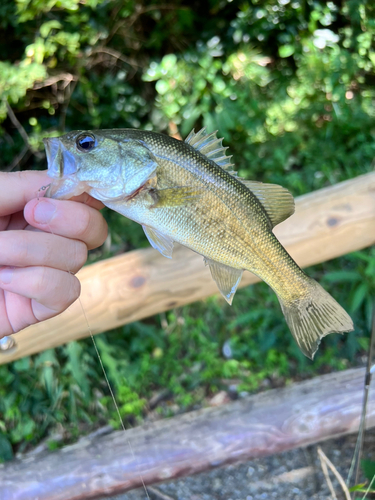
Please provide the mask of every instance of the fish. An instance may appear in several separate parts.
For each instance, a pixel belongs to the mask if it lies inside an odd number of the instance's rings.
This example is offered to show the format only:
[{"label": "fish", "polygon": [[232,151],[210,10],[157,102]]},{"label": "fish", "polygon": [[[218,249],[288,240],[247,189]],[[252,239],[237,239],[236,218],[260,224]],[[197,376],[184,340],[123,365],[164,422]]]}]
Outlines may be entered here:
[{"label": "fish", "polygon": [[231,158],[216,132],[207,133],[205,127],[195,134],[194,129],[183,142],[158,132],[130,129],[77,130],[59,137],[44,139],[47,157],[48,174],[52,179],[46,193],[47,198],[67,199],[84,192],[101,201],[106,206],[142,225],[145,234],[151,245],[167,258],[171,258],[175,241],[201,255],[226,302],[231,304],[244,270],[252,272],[268,284],[276,293],[289,328],[302,353],[313,359],[322,338],[333,332],[342,333],[354,330],[352,319],[329,293],[299,267],[273,233],[273,228],[294,213],[294,200],[292,194],[282,186],[243,179],[237,175]]}]

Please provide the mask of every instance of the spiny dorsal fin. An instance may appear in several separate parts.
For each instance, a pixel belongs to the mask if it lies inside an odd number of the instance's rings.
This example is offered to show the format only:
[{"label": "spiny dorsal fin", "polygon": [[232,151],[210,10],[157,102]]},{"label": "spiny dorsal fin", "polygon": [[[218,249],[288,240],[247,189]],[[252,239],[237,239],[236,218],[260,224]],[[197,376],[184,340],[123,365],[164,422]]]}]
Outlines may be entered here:
[{"label": "spiny dorsal fin", "polygon": [[[229,168],[234,166],[231,162],[232,156],[227,156],[225,151],[229,148],[222,146],[222,139],[218,139],[216,135],[217,131],[207,135],[205,127],[197,133],[193,129],[184,141],[190,145],[225,170],[231,169]],[[234,172],[229,172],[233,175],[234,175]]]},{"label": "spiny dorsal fin", "polygon": [[194,128],[190,133],[185,140],[186,143],[192,146],[218,165],[249,188],[258,199],[266,211],[273,227],[289,217],[294,213],[294,199],[290,192],[281,186],[273,184],[265,184],[260,182],[244,180],[237,176],[237,173],[230,168],[234,166],[231,162],[232,156],[227,156],[225,151],[229,148],[222,146],[222,139],[218,139],[216,135],[217,131],[207,135],[205,127],[195,134]]},{"label": "spiny dorsal fin", "polygon": [[256,196],[266,211],[269,217],[273,227],[285,220],[293,214],[295,209],[294,199],[291,193],[286,189],[281,186],[275,184],[271,184],[254,181],[250,181],[237,178],[240,181]]}]

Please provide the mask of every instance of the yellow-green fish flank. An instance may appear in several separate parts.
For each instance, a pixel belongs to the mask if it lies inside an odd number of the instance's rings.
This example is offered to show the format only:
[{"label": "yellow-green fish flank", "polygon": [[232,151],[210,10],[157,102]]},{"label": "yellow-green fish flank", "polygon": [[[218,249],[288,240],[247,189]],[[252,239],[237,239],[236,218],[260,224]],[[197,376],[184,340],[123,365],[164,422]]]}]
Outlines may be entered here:
[{"label": "yellow-green fish flank", "polygon": [[284,314],[291,331],[303,353],[312,358],[322,337],[332,332],[345,332],[354,329],[351,319],[341,307],[321,286],[302,271],[273,234],[272,228],[295,212],[293,196],[281,186],[240,179],[232,169],[231,159],[215,133],[207,134],[204,128],[196,134],[193,130],[184,142],[153,132],[128,129],[74,131],[55,139],[45,139],[48,161],[48,172],[52,179],[47,195],[56,198],[66,198],[86,192],[112,209],[141,224],[151,245],[171,259],[174,241],[182,244],[203,256],[220,291],[230,304],[245,269],[251,271],[271,286],[278,296]]}]

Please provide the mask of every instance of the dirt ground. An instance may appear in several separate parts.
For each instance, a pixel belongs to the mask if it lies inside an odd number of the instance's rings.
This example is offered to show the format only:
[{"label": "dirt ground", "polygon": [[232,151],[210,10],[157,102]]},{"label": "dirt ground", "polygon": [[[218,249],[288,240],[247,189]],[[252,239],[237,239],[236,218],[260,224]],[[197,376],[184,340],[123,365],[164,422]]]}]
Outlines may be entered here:
[{"label": "dirt ground", "polygon": [[[110,498],[114,500],[170,500],[269,500],[273,499],[288,500],[325,500],[332,499],[326,480],[322,472],[317,452],[318,444],[251,461],[238,465],[234,465],[189,477],[161,484],[148,488],[148,498],[143,488]],[[353,435],[327,441],[320,444],[321,448],[346,481],[350,468],[356,443],[357,437]],[[366,432],[365,445],[365,457],[375,459],[375,429]],[[337,500],[346,499],[337,481],[331,476]],[[364,493],[357,494],[357,499],[362,499]]]}]

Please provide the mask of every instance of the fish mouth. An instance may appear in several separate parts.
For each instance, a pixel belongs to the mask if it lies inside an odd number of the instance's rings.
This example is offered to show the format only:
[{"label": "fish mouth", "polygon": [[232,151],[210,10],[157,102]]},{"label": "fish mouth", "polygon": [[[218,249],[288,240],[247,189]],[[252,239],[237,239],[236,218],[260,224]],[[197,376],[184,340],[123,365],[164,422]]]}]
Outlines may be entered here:
[{"label": "fish mouth", "polygon": [[73,174],[77,172],[77,167],[75,158],[64,146],[59,138],[44,138],[43,140],[45,147],[47,159],[48,170],[47,174],[54,179],[60,179],[65,176]]},{"label": "fish mouth", "polygon": [[61,163],[60,141],[56,138],[44,138],[43,141],[45,147],[46,153],[47,158],[48,172],[47,172],[50,177],[57,178],[62,178],[63,169]]},{"label": "fish mouth", "polygon": [[87,185],[83,185],[77,178],[77,163],[73,154],[68,150],[66,148],[59,138],[44,138],[43,140],[46,152],[48,168],[47,173],[52,179],[51,185],[49,184],[44,197],[59,199],[68,199],[74,195],[78,195],[85,191]]}]

